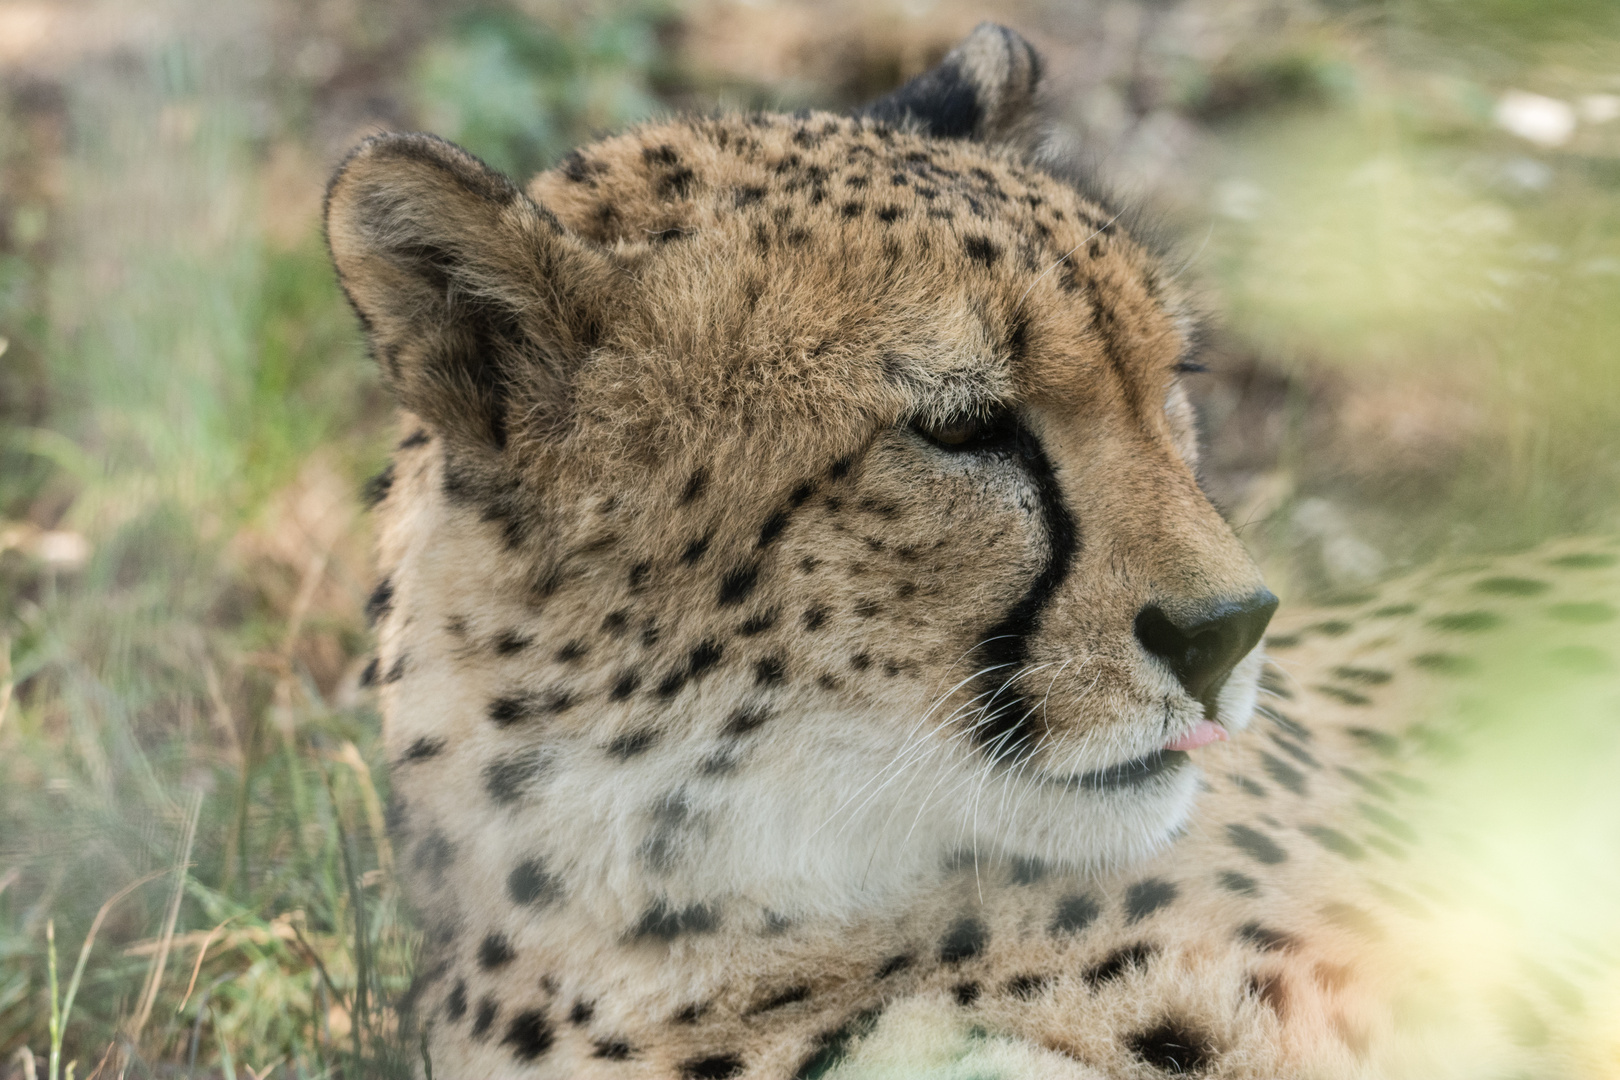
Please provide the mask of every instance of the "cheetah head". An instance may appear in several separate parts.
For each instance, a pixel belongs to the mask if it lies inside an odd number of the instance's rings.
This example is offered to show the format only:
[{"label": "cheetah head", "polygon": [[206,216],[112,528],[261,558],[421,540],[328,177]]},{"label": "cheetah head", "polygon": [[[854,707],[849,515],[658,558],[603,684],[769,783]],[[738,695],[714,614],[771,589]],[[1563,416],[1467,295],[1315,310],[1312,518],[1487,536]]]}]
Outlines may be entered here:
[{"label": "cheetah head", "polygon": [[1179,380],[1194,352],[1193,324],[1173,283],[1107,207],[1019,152],[1039,65],[1023,39],[987,25],[931,72],[856,115],[752,115],[655,123],[582,149],[523,190],[452,145],[422,134],[374,137],[344,162],[330,187],[326,219],[334,263],[411,430],[383,516],[385,709],[404,799],[479,853],[470,887],[500,888],[525,849],[543,850],[549,875],[612,909],[749,896],[774,909],[842,910],[918,882],[960,851],[1093,867],[1149,853],[1188,821],[1199,780],[1193,745],[1246,725],[1256,690],[1258,641],[1275,604],[1241,546],[1198,487],[1192,411]]}]

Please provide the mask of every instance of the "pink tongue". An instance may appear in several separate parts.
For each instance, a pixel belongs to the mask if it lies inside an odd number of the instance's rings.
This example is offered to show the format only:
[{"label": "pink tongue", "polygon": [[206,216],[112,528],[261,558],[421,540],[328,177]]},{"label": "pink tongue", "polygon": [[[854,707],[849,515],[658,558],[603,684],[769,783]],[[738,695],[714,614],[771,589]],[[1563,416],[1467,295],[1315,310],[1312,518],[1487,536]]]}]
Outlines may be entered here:
[{"label": "pink tongue", "polygon": [[1189,751],[1217,741],[1225,741],[1229,735],[1223,727],[1213,721],[1205,720],[1200,722],[1192,731],[1177,740],[1167,744],[1164,749],[1176,751]]}]

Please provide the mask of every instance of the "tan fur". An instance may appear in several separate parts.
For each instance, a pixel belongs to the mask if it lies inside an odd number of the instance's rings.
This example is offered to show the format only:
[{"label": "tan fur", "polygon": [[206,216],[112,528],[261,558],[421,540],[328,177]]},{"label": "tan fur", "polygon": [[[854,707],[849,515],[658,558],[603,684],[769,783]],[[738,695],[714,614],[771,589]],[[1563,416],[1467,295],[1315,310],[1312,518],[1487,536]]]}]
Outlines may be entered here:
[{"label": "tan fur", "polygon": [[[1298,718],[1270,718],[1163,781],[1097,793],[1075,779],[1157,751],[1207,714],[1132,630],[1146,604],[1178,617],[1261,588],[1255,568],[1194,482],[1191,416],[1174,369],[1192,344],[1185,305],[1110,211],[1004,150],[882,122],[816,114],[735,116],[654,124],[585,148],[520,191],[456,148],[424,136],[390,136],[362,145],[332,181],[327,221],[335,265],[408,416],[380,515],[379,666],[405,882],[428,931],[413,1003],[439,1077],[906,1076],[909,1031],[1020,1076],[1139,1076],[1181,1061],[1162,1045],[1186,1034],[1211,1076],[1375,1075],[1394,977],[1368,950],[1369,921],[1397,922],[1404,892],[1370,915],[1361,876],[1392,881],[1402,845],[1357,821],[1353,862],[1299,831],[1387,798],[1386,833],[1409,798],[1394,781],[1356,783],[1339,768],[1385,768],[1346,727],[1352,707],[1304,690]],[[1038,68],[1020,39],[991,28],[955,52],[945,83],[976,89],[981,137],[1016,132]],[[928,441],[936,426],[1001,409],[1017,414],[1017,452],[957,455]],[[1020,631],[1016,672],[988,671],[984,638],[1048,577],[1055,582]],[[1244,658],[1207,709],[1234,734],[1249,726],[1262,659]],[[982,735],[1003,692],[1031,703],[1017,742]],[[1233,827],[1257,830],[1288,857],[1268,864],[1233,846]],[[1350,662],[1328,642],[1293,678]]]}]

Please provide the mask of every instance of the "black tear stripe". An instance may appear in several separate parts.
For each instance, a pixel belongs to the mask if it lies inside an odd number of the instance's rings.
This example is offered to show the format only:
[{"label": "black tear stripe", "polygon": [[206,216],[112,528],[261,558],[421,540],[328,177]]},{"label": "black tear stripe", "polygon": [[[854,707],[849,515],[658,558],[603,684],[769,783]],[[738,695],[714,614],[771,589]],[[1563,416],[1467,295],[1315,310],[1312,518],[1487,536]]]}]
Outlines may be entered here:
[{"label": "black tear stripe", "polygon": [[1027,469],[1036,487],[1049,548],[1047,561],[1021,599],[986,634],[976,653],[993,669],[975,680],[975,692],[988,710],[972,731],[975,741],[998,762],[1017,762],[1029,753],[1038,740],[1042,721],[1038,717],[1039,704],[1014,687],[1017,675],[1028,663],[1028,639],[1038,628],[1041,615],[1070,572],[1081,545],[1078,527],[1064,500],[1053,465],[1035,435],[1018,422],[1012,441],[1016,453]]}]

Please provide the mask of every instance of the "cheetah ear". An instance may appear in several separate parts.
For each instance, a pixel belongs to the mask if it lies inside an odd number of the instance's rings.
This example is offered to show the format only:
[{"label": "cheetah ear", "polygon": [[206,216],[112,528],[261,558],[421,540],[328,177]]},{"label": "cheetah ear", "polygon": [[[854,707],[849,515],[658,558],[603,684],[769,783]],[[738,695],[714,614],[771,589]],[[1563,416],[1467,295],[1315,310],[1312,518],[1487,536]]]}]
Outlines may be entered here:
[{"label": "cheetah ear", "polygon": [[946,55],[940,63],[889,94],[857,110],[858,114],[898,125],[910,119],[932,136],[1002,142],[1016,140],[1033,121],[1035,96],[1042,72],[1042,61],[1032,45],[1013,30],[985,21]]},{"label": "cheetah ear", "polygon": [[451,440],[486,451],[504,450],[510,431],[521,422],[526,433],[555,427],[568,417],[571,379],[598,337],[618,279],[607,253],[574,235],[510,181],[461,149],[430,135],[381,135],[359,145],[338,169],[328,188],[325,209],[326,235],[339,280],[364,327],[386,379],[400,402]]}]

